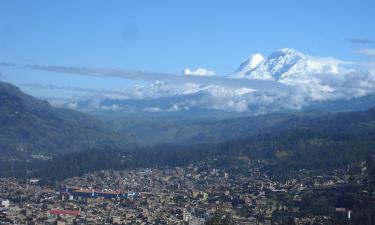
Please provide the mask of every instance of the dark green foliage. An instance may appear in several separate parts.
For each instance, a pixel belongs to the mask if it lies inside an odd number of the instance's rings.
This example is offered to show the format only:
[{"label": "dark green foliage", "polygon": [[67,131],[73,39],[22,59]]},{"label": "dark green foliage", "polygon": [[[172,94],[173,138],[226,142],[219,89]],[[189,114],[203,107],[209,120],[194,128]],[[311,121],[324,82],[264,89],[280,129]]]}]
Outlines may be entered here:
[{"label": "dark green foliage", "polygon": [[[179,122],[187,129],[197,130],[188,143],[197,143],[193,141],[201,138],[200,142],[219,139],[224,136],[238,139],[219,143],[186,145],[161,145],[150,148],[141,148],[128,150],[128,139],[118,134],[114,133],[101,122],[81,113],[69,110],[53,108],[49,104],[22,93],[17,87],[4,83],[0,83],[0,154],[3,160],[0,166],[2,173],[13,166],[14,170],[21,168],[18,173],[13,170],[13,174],[24,173],[26,166],[36,169],[42,176],[60,178],[99,169],[114,169],[141,166],[175,166],[184,165],[201,160],[217,158],[216,166],[226,166],[240,163],[239,157],[246,157],[257,160],[263,160],[265,172],[281,180],[301,169],[307,169],[315,171],[325,171],[337,168],[345,168],[375,155],[375,109],[359,112],[332,114],[286,114],[225,120],[220,122],[211,121],[201,122],[197,125],[189,126],[190,122],[183,121]],[[55,156],[54,160],[43,163],[34,160],[26,164],[21,159],[36,153],[48,154]],[[375,171],[374,166],[369,166],[370,171]],[[374,182],[374,178],[369,178],[369,182]],[[165,135],[160,131],[161,138]],[[67,153],[75,153],[68,155],[63,155]],[[247,133],[249,137],[244,138]]]},{"label": "dark green foliage", "polygon": [[214,214],[212,216],[207,222],[206,225],[235,225],[235,222],[231,216],[227,213],[225,211],[223,207],[219,206],[216,210]]},{"label": "dark green foliage", "polygon": [[[373,123],[375,119],[375,110],[364,112],[333,115],[317,119],[305,126],[290,129],[281,133],[273,134],[264,134],[217,144],[175,145],[161,145],[151,148],[139,148],[131,150],[117,149],[118,148],[92,150],[70,155],[56,157],[52,162],[48,163],[53,169],[42,169],[54,174],[54,177],[63,177],[101,169],[113,169],[135,167],[174,166],[181,166],[202,160],[219,159],[214,162],[216,167],[226,167],[243,163],[239,158],[246,157],[255,160],[263,160],[263,171],[278,179],[287,178],[300,169],[308,169],[317,173],[330,171],[339,168],[348,168],[375,155],[375,137]],[[375,173],[373,163],[369,160],[369,170],[371,174]],[[373,182],[373,178],[369,178],[369,182]]]},{"label": "dark green foliage", "polygon": [[[363,185],[346,185],[345,186],[341,186],[311,190],[303,195],[300,204],[301,208],[300,209],[299,214],[304,215],[315,215],[328,216],[331,218],[328,224],[338,225],[361,224],[366,225],[375,224],[375,199],[368,192]],[[344,212],[335,210],[336,208],[347,209]],[[351,219],[348,218],[348,211],[351,210]],[[370,189],[374,190],[374,186]]]}]

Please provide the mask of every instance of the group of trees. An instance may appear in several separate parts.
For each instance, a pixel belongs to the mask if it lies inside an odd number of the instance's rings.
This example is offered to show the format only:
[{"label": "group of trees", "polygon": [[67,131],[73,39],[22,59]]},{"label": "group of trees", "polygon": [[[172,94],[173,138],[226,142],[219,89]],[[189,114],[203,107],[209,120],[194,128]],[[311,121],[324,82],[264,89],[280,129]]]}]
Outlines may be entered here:
[{"label": "group of trees", "polygon": [[[245,138],[215,144],[175,145],[171,144],[152,147],[143,147],[131,149],[109,148],[94,149],[70,154],[60,154],[52,160],[44,162],[36,161],[25,166],[20,171],[25,171],[25,167],[34,170],[36,176],[59,179],[69,176],[80,175],[94,170],[113,169],[121,169],[137,167],[176,166],[183,166],[193,162],[217,158],[221,159],[216,162],[216,166],[227,167],[236,162],[237,157],[245,156],[254,160],[261,160],[265,162],[263,170],[278,179],[286,178],[300,169],[307,169],[315,171],[327,171],[339,168],[346,168],[373,157],[375,153],[375,110],[363,113],[363,117],[337,117],[321,119],[303,127],[296,127],[280,133],[261,134]],[[375,171],[374,166],[370,170]]]},{"label": "group of trees", "polygon": [[236,224],[233,218],[226,212],[224,207],[222,206],[218,206],[215,211],[213,215],[210,217],[206,223],[206,225],[234,225]]}]

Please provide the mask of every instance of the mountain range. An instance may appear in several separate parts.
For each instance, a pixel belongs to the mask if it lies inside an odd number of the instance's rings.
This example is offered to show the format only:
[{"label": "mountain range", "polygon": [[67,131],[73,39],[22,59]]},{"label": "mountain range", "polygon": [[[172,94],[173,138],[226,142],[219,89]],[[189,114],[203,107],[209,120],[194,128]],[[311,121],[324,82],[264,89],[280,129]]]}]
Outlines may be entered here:
[{"label": "mountain range", "polygon": [[[342,167],[349,163],[356,163],[366,158],[372,151],[374,131],[375,112],[373,108],[362,112],[333,113],[318,111],[271,114],[258,116],[231,118],[214,117],[210,118],[148,117],[144,114],[132,115],[111,120],[100,120],[92,116],[73,110],[53,107],[49,103],[25,94],[18,88],[8,83],[0,82],[0,176],[25,174],[26,167],[38,170],[41,175],[54,176],[61,172],[60,176],[80,174],[92,170],[108,168],[124,168],[131,166],[178,165],[215,156],[225,157],[224,163],[242,156],[261,159],[272,160],[279,172],[286,169]],[[374,96],[367,96],[362,98],[365,107],[373,104]],[[337,101],[332,107],[339,111],[348,106]],[[127,158],[125,165],[121,158],[130,156],[135,158]],[[74,165],[81,165],[74,170],[68,168]],[[341,153],[340,157],[333,160],[333,156]],[[321,104],[322,110],[327,107]],[[282,158],[278,158],[281,153]]]},{"label": "mountain range", "polygon": [[127,147],[131,146],[134,142],[131,138],[116,133],[101,121],[93,117],[74,110],[53,107],[48,102],[37,99],[24,93],[18,88],[8,83],[0,82],[0,161],[15,158],[19,159],[42,158],[48,158],[61,153],[65,154],[75,152],[91,149],[97,147],[103,148],[107,146]]},{"label": "mountain range", "polygon": [[250,57],[242,62],[238,70],[229,77],[238,78],[259,79],[281,81],[281,80],[292,79],[299,76],[325,73],[330,74],[338,74],[345,69],[341,67],[342,61],[333,58],[325,57],[313,57],[289,48],[285,48],[276,51],[267,57],[265,57],[258,53]]},{"label": "mountain range", "polygon": [[[228,115],[232,114],[255,115],[284,112],[295,112],[307,110],[315,110],[315,107],[323,104],[334,105],[338,102],[346,105],[357,100],[363,103],[360,99],[374,94],[375,88],[375,75],[368,72],[356,70],[354,64],[330,57],[314,57],[289,48],[285,48],[276,51],[266,57],[258,53],[250,56],[242,62],[236,71],[226,76],[217,76],[213,70],[201,68],[194,70],[187,68],[183,71],[183,76],[208,76],[212,80],[216,77],[225,78],[229,81],[234,79],[241,80],[266,80],[289,87],[291,91],[281,92],[260,92],[253,88],[241,87],[237,88],[213,84],[199,84],[191,82],[183,83],[171,83],[164,81],[158,81],[149,85],[132,87],[116,91],[116,95],[103,93],[102,95],[89,96],[66,102],[61,106],[98,114],[111,114],[115,115],[126,114],[137,114],[141,113],[161,115],[168,114],[187,116],[197,114],[210,116],[219,114]],[[362,103],[361,109],[366,108]]]},{"label": "mountain range", "polygon": [[[185,166],[195,162],[210,161],[218,168],[225,168],[236,169],[239,164],[252,162],[263,162],[262,171],[276,179],[283,179],[298,171],[307,170],[311,173],[332,173],[339,168],[349,172],[348,168],[354,168],[373,158],[375,143],[375,110],[371,109],[363,112],[351,112],[332,114],[308,115],[280,115],[267,118],[244,118],[236,121],[218,122],[214,126],[211,120],[207,123],[215,127],[216,132],[221,131],[233,139],[227,140],[223,138],[219,143],[199,143],[192,141],[187,141],[182,144],[175,143],[159,145],[146,148],[138,148],[128,151],[124,151],[120,149],[110,150],[97,150],[82,152],[60,156],[35,166],[39,169],[41,176],[51,179],[62,178],[69,176],[81,175],[90,171],[109,169],[125,169],[137,167],[144,167]],[[204,124],[201,130],[202,138],[206,138],[211,129],[205,130]],[[236,138],[229,135],[233,132],[243,132],[243,136]],[[251,134],[240,127],[260,131]],[[165,138],[162,127],[157,127],[161,133],[160,138]],[[282,129],[269,129],[273,124]]]}]

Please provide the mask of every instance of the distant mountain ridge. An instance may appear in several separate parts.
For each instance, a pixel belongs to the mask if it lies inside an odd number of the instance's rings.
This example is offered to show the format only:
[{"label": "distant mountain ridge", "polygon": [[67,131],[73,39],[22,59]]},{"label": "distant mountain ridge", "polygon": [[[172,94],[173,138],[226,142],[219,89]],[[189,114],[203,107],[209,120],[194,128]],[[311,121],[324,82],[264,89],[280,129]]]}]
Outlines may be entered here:
[{"label": "distant mountain ridge", "polygon": [[113,132],[100,121],[91,116],[72,110],[52,107],[48,102],[39,100],[29,95],[25,94],[18,88],[10,84],[4,82],[0,82],[0,159],[8,160],[10,157],[19,158],[28,158],[33,155],[43,154],[46,155],[62,154],[87,150],[91,148],[109,146],[126,147],[132,145],[132,140]]},{"label": "distant mountain ridge", "polygon": [[[190,141],[187,145],[171,144],[125,152],[121,151],[98,151],[86,152],[58,157],[45,166],[49,169],[42,169],[41,172],[48,177],[56,178],[56,174],[62,177],[78,175],[91,171],[106,169],[120,169],[136,167],[171,166],[182,166],[207,160],[214,161],[217,167],[236,168],[239,163],[243,163],[249,160],[263,161],[264,165],[261,169],[269,175],[279,179],[283,179],[296,172],[306,169],[314,173],[319,172],[332,172],[337,169],[346,170],[363,162],[374,156],[375,138],[375,108],[361,112],[349,112],[345,113],[296,116],[297,115],[278,115],[269,118],[274,121],[280,119],[282,125],[286,125],[282,131],[263,131],[259,133],[223,141],[218,143],[204,144],[196,144]],[[237,123],[227,127],[227,134],[230,134],[247,121],[251,129],[251,124],[261,118],[243,118]],[[264,118],[263,122],[267,122],[268,118]],[[201,132],[207,131],[202,127]],[[124,161],[124,154],[128,160]],[[215,125],[221,126],[222,122]],[[74,168],[73,170],[66,168]]]},{"label": "distant mountain ridge", "polygon": [[[63,170],[71,175],[85,171],[81,169],[122,168],[128,166],[151,165],[178,165],[219,155],[230,158],[244,155],[253,158],[273,160],[278,170],[308,168],[320,168],[334,161],[336,165],[328,167],[341,167],[347,164],[363,160],[373,150],[374,140],[375,108],[362,112],[352,112],[335,114],[318,112],[263,115],[263,116],[226,119],[179,120],[161,119],[163,120],[130,117],[109,122],[107,126],[100,121],[79,112],[51,107],[47,102],[38,100],[23,93],[12,85],[1,82],[0,87],[0,163],[0,176],[12,174],[25,174],[25,167],[38,169],[41,160],[54,158],[47,164],[56,169],[45,172],[50,175]],[[165,144],[154,149],[138,148],[127,151],[134,143],[129,137],[135,137],[150,145]],[[130,153],[135,158],[127,158],[126,164],[122,157]],[[279,152],[283,152],[288,157],[279,159]],[[81,165],[71,171],[71,165]],[[13,171],[13,162],[18,170]],[[341,155],[336,160],[335,155]]]}]

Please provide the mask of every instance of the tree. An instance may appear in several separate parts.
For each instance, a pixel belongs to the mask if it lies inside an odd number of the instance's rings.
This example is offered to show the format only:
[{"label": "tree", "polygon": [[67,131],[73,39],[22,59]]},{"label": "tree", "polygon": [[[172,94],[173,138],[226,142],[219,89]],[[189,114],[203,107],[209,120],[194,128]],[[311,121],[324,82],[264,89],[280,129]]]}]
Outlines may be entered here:
[{"label": "tree", "polygon": [[206,225],[235,225],[235,223],[232,217],[226,212],[225,211],[224,207],[220,206],[216,208],[216,210],[212,217],[207,221]]}]

